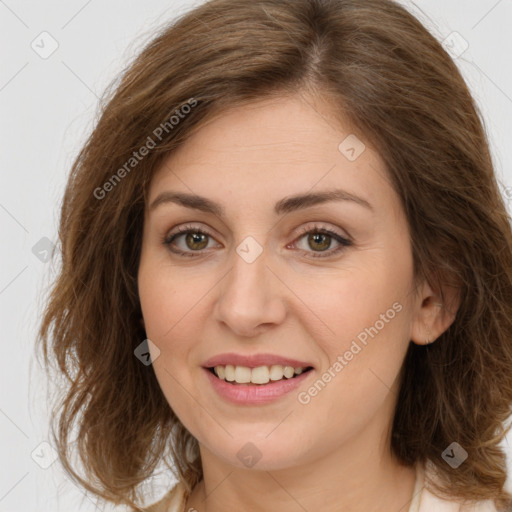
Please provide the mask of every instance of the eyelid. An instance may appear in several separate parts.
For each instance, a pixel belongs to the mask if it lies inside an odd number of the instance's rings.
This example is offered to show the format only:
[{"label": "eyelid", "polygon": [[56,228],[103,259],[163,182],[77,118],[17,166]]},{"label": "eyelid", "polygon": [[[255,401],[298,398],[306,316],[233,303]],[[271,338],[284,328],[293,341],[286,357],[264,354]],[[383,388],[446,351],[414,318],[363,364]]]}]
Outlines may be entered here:
[{"label": "eyelid", "polygon": [[314,233],[326,234],[335,240],[339,245],[337,248],[324,251],[305,251],[299,248],[299,251],[304,252],[308,255],[306,258],[321,258],[326,259],[337,256],[347,248],[353,245],[353,239],[348,235],[342,235],[337,230],[325,227],[325,226],[315,223],[311,225],[302,226],[296,235],[294,241],[286,246],[294,245],[307,234]]},{"label": "eyelid", "polygon": [[339,228],[335,228],[327,227],[328,222],[325,225],[320,222],[311,221],[314,223],[306,223],[306,225],[302,225],[297,231],[295,235],[297,237],[312,232],[328,232],[333,235],[344,239],[351,242],[353,241],[351,237],[345,232],[343,233],[339,232]]},{"label": "eyelid", "polygon": [[214,235],[206,229],[202,227],[198,227],[191,224],[183,224],[171,231],[171,233],[165,235],[161,241],[163,244],[169,248],[169,250],[175,254],[191,256],[204,254],[204,250],[198,251],[183,251],[179,249],[171,249],[171,245],[174,240],[180,236],[189,233],[199,233],[204,234],[211,238],[211,239],[215,239]]}]

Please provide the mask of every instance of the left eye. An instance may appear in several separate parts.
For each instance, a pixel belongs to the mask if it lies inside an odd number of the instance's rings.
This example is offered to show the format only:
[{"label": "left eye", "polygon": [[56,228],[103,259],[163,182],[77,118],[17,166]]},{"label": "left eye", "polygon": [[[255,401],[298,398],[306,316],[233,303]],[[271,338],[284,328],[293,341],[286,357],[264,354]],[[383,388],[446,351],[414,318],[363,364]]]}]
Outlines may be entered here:
[{"label": "left eye", "polygon": [[[308,247],[316,250],[308,251],[308,249],[300,249],[308,252],[312,252],[311,257],[325,257],[330,256],[339,252],[352,244],[351,241],[343,237],[337,233],[328,229],[317,227],[315,227],[308,230],[304,231],[298,240],[306,239],[304,240]],[[339,245],[334,249],[330,250],[333,238]],[[322,254],[317,253],[326,253],[326,256]]]}]

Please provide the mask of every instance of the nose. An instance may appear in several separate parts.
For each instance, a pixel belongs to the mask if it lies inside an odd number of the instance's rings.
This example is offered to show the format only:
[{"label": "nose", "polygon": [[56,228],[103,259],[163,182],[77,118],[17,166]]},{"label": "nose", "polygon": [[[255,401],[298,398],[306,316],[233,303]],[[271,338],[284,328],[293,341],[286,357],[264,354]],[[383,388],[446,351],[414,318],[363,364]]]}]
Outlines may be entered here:
[{"label": "nose", "polygon": [[283,286],[281,282],[267,266],[266,249],[254,261],[248,262],[235,251],[233,251],[232,265],[226,276],[219,285],[218,292],[218,297],[215,304],[214,313],[216,320],[224,324],[234,333],[239,336],[250,337],[260,334],[263,330],[268,329],[283,322],[286,315]]}]

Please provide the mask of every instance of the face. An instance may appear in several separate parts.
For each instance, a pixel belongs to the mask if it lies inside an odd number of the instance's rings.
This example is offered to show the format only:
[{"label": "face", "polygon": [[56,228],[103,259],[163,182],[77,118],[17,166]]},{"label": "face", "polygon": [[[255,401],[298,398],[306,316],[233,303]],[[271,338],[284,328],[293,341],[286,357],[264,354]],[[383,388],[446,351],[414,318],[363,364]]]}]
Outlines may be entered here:
[{"label": "face", "polygon": [[[258,469],[282,469],[306,463],[340,450],[347,453],[371,446],[384,452],[383,440],[388,432],[395,404],[398,374],[410,341],[418,303],[413,292],[413,262],[406,219],[379,155],[361,135],[329,116],[333,108],[310,97],[298,95],[256,102],[226,111],[206,123],[158,169],[151,182],[145,217],[138,281],[143,317],[157,379],[173,411],[201,445],[201,449],[227,464],[248,468],[247,456],[256,455]],[[234,369],[237,378],[269,379],[264,366],[279,379],[279,364],[312,368],[304,372],[265,384],[225,383],[204,367],[230,363],[242,367]],[[312,197],[293,200],[308,193]]]}]

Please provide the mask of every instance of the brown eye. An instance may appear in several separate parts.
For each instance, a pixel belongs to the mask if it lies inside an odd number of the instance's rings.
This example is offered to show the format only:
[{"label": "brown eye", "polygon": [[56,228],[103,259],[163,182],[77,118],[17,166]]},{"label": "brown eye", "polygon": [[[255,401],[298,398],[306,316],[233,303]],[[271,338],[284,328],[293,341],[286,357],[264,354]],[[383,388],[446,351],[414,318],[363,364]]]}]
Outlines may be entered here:
[{"label": "brown eye", "polygon": [[208,244],[213,238],[210,234],[194,226],[183,226],[163,239],[163,244],[167,246],[171,252],[181,255],[188,256],[194,256],[199,255],[202,251],[208,247]]},{"label": "brown eye", "polygon": [[205,248],[208,244],[208,235],[203,233],[197,232],[187,233],[185,237],[185,242],[188,248],[192,250],[201,250]]},{"label": "brown eye", "polygon": [[321,251],[325,251],[329,248],[331,244],[332,238],[331,236],[323,233],[308,234],[308,243],[311,248],[315,248]]},{"label": "brown eye", "polygon": [[[302,230],[301,236],[297,240],[296,244],[303,252],[308,253],[307,257],[325,258],[336,254],[352,244],[351,240],[345,238],[332,230],[317,226],[312,227]],[[330,249],[333,241],[339,245],[333,249]],[[301,248],[300,246],[300,241],[305,238],[305,242]]]}]

